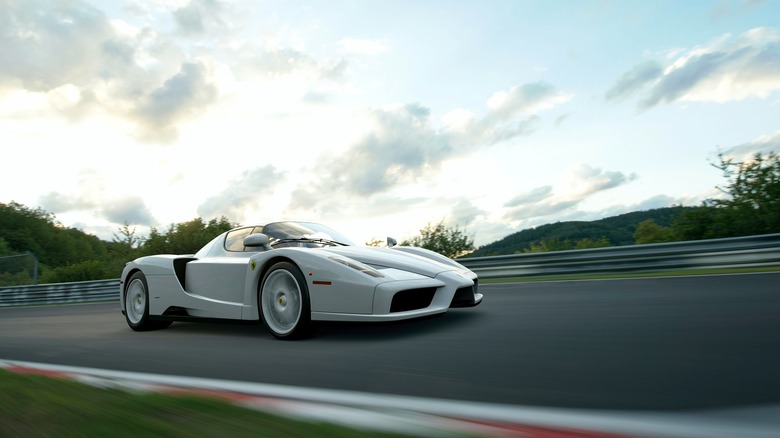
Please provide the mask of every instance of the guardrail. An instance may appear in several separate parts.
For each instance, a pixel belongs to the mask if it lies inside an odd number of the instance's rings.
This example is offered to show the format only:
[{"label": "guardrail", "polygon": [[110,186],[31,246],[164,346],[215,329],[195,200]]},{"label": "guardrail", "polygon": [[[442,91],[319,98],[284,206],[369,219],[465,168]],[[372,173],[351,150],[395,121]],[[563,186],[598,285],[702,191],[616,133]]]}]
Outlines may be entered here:
[{"label": "guardrail", "polygon": [[[639,272],[711,268],[780,266],[780,233],[745,237],[590,249],[458,259],[460,263],[477,273],[481,279],[521,277],[561,276],[594,273]],[[119,279],[0,288],[0,307],[32,305],[110,301],[118,300]]]},{"label": "guardrail", "polygon": [[718,268],[772,266],[780,265],[780,233],[743,237],[656,244],[651,244],[539,253],[535,253],[458,259],[460,263],[477,273],[480,278],[502,278],[524,276],[536,277],[541,276],[559,276],[598,273],[640,272],[689,269],[696,268]]},{"label": "guardrail", "polygon": [[118,300],[119,284],[119,279],[47,284],[28,286],[16,286],[0,288],[0,307],[9,307],[14,306],[94,302]]}]

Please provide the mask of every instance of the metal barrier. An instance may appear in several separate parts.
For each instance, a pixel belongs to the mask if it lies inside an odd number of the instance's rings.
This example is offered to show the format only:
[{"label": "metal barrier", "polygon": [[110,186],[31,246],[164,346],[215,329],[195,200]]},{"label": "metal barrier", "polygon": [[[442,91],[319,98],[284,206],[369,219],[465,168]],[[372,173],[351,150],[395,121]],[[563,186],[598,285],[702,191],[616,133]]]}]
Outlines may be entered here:
[{"label": "metal barrier", "polygon": [[35,305],[110,301],[114,300],[118,302],[119,292],[119,279],[104,280],[64,283],[57,283],[28,286],[16,286],[0,288],[0,307],[5,307],[27,305]]},{"label": "metal barrier", "polygon": [[502,278],[522,276],[563,276],[568,275],[679,270],[698,268],[716,268],[774,266],[780,265],[780,234],[771,234],[744,237],[654,244],[637,245],[566,251],[457,259],[460,263],[477,273],[480,278]]},{"label": "metal barrier", "polygon": [[[780,266],[780,233],[745,237],[591,249],[458,259],[460,263],[477,273],[483,279],[518,277],[560,276],[595,273],[594,274],[680,270],[696,268],[720,268],[737,267]],[[118,300],[119,279],[0,288],[0,307],[14,306],[109,301]]]}]

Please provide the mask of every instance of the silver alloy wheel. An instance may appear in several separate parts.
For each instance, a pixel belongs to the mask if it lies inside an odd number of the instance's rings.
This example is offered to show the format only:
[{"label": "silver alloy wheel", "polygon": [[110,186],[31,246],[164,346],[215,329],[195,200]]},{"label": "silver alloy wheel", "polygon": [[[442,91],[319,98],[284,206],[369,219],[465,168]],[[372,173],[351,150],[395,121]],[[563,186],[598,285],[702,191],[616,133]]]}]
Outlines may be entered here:
[{"label": "silver alloy wheel", "polygon": [[262,293],[262,310],[265,322],[271,330],[280,335],[285,335],[293,331],[300,320],[302,308],[302,295],[300,287],[294,275],[286,269],[279,269],[270,273],[263,284]]},{"label": "silver alloy wheel", "polygon": [[128,286],[125,301],[125,309],[129,321],[134,324],[139,324],[144,316],[146,309],[146,299],[147,295],[143,281],[139,278],[134,278]]}]

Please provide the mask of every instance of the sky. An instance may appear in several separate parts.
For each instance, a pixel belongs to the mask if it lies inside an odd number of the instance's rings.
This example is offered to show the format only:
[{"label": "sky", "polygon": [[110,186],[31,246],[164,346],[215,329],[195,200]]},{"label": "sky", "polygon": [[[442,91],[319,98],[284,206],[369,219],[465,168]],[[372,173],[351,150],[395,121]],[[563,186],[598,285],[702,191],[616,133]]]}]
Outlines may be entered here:
[{"label": "sky", "polygon": [[402,241],[439,222],[464,230],[479,247],[521,230],[559,221],[594,220],[629,212],[679,205],[697,205],[720,194],[725,178],[714,166],[719,155],[747,161],[757,152],[780,151],[780,1],[739,0],[689,1],[371,0],[295,1],[139,0],[64,1],[0,0],[0,201],[49,211],[63,224],[109,240],[127,223],[140,235],[197,218],[221,218],[247,226],[281,220],[304,220],[327,224],[360,243],[392,236]]}]

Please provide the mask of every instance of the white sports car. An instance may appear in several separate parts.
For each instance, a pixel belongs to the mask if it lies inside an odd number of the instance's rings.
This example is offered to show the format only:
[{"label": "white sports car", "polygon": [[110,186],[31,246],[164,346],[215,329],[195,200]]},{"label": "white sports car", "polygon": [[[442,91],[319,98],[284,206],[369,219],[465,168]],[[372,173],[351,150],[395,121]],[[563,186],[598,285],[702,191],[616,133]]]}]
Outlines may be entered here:
[{"label": "white sports car", "polygon": [[355,246],[341,234],[322,225],[305,222],[278,222],[260,226],[241,227],[222,233],[193,255],[158,255],[139,258],[126,264],[120,280],[120,299],[122,311],[130,327],[137,331],[165,328],[175,320],[261,320],[273,336],[282,339],[298,338],[307,335],[312,321],[394,321],[442,313],[453,307],[471,307],[479,304],[484,297],[477,291],[478,276],[458,263],[437,253],[418,247],[394,246],[393,239],[388,239],[389,248]]}]

